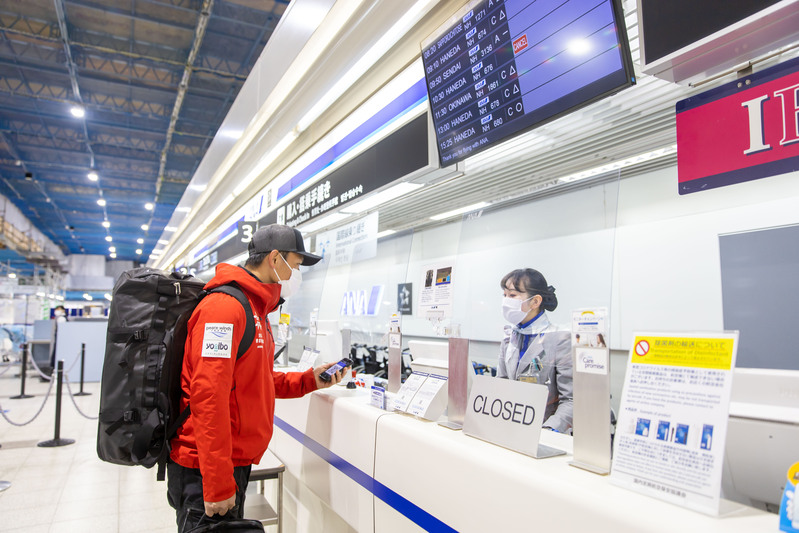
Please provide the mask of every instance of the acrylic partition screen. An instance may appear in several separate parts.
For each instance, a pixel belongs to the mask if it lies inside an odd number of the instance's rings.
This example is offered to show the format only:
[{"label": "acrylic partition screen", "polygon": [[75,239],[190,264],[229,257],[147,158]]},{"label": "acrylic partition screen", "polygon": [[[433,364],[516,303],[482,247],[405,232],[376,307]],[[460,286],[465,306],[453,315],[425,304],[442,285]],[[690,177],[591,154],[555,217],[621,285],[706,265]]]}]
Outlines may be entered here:
[{"label": "acrylic partition screen", "polygon": [[287,349],[290,361],[295,363],[299,361],[305,346],[313,346],[309,335],[311,311],[319,308],[327,270],[327,266],[323,260],[311,267],[300,266],[303,279],[299,292],[287,299],[279,310],[269,315],[269,319],[275,339],[279,340],[279,321],[281,313],[290,315],[290,320]]},{"label": "acrylic partition screen", "polygon": [[[461,336],[474,340],[472,360],[492,366],[498,365],[499,343],[504,338],[504,328],[511,325],[503,318],[502,307],[503,292],[500,284],[503,277],[513,270],[529,268],[539,271],[554,289],[558,304],[555,310],[545,313],[555,329],[571,330],[572,313],[579,309],[610,308],[617,204],[619,183],[617,178],[611,182],[523,203],[504,209],[466,215],[461,225],[458,252],[453,277],[454,294],[452,322],[459,327]],[[608,347],[611,339],[603,339]]]},{"label": "acrylic partition screen", "polygon": [[[313,298],[297,302],[291,308],[301,323],[308,323],[311,313],[316,313],[318,330],[315,338],[306,337],[304,343],[322,351],[320,361],[332,360],[343,352],[330,352],[336,349],[340,341],[336,334],[342,330],[351,330],[351,344],[385,347],[391,318],[399,310],[399,291],[402,287],[411,292],[413,287],[405,286],[413,233],[408,232],[377,240],[376,233],[378,212],[363,217],[352,219],[330,230],[317,233],[314,238],[314,251],[324,258],[304,279],[303,290],[313,294]],[[291,352],[299,358],[302,346]]]}]

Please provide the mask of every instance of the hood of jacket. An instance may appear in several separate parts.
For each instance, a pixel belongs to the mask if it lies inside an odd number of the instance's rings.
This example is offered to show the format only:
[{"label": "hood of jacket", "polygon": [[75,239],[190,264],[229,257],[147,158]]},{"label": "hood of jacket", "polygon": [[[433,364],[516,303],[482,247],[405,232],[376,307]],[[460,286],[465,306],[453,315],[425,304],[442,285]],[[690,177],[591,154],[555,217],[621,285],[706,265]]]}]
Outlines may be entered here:
[{"label": "hood of jacket", "polygon": [[237,283],[247,294],[257,314],[264,316],[278,307],[283,301],[280,296],[281,290],[280,284],[274,283],[263,283],[245,268],[224,263],[220,263],[216,268],[214,277],[205,285],[204,289],[209,290],[233,282]]}]

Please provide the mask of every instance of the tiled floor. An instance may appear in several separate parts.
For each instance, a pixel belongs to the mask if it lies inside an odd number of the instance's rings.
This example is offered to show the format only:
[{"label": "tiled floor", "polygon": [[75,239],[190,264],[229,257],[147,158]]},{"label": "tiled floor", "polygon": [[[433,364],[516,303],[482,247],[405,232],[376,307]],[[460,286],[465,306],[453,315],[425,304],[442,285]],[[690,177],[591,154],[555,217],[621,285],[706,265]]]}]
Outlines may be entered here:
[{"label": "tiled floor", "polygon": [[[38,447],[36,443],[54,438],[55,402],[55,385],[40,414],[29,424],[17,428],[0,417],[0,481],[10,481],[11,487],[0,493],[0,529],[3,533],[128,532],[166,533],[176,531],[174,510],[167,503],[165,482],[157,482],[155,469],[112,465],[99,460],[95,451],[97,422],[81,416],[70,398],[65,384],[62,399],[61,437],[75,440],[75,444],[52,448]],[[28,374],[26,392],[35,396],[28,399],[9,399],[20,392],[19,367],[13,367],[0,375],[0,405],[9,419],[18,424],[29,421],[43,404],[49,384],[41,382],[33,373]],[[99,383],[89,383],[84,388],[92,395],[74,398],[77,404],[86,415],[97,416],[99,401]],[[0,366],[0,372],[6,371],[7,366]],[[73,385],[73,392],[78,392],[78,385]]]}]

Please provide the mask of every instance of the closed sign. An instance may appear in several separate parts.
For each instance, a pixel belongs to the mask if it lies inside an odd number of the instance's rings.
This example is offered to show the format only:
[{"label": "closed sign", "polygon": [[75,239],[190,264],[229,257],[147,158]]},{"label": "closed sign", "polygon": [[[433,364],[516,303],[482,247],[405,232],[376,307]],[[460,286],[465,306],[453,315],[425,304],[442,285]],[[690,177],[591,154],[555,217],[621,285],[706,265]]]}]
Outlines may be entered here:
[{"label": "closed sign", "polygon": [[536,456],[548,392],[547,386],[479,375],[475,377],[466,411],[463,429],[465,434],[532,456]]}]

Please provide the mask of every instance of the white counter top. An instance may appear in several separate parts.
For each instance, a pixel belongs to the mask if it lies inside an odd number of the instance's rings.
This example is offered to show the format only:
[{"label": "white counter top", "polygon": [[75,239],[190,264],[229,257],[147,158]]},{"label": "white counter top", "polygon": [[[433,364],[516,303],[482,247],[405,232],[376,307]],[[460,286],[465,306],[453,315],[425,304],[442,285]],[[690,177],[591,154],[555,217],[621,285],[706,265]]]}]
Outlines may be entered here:
[{"label": "white counter top", "polygon": [[368,392],[336,387],[294,400],[279,400],[276,409],[276,430],[271,449],[285,463],[290,474],[297,478],[292,519],[286,521],[285,531],[375,531],[381,533],[417,531],[509,532],[551,527],[559,531],[666,532],[727,532],[778,531],[778,516],[741,506],[733,513],[717,519],[617,487],[607,478],[567,465],[571,458],[571,437],[544,431],[541,443],[567,450],[568,455],[538,460],[407,415],[385,412],[368,405]]}]

